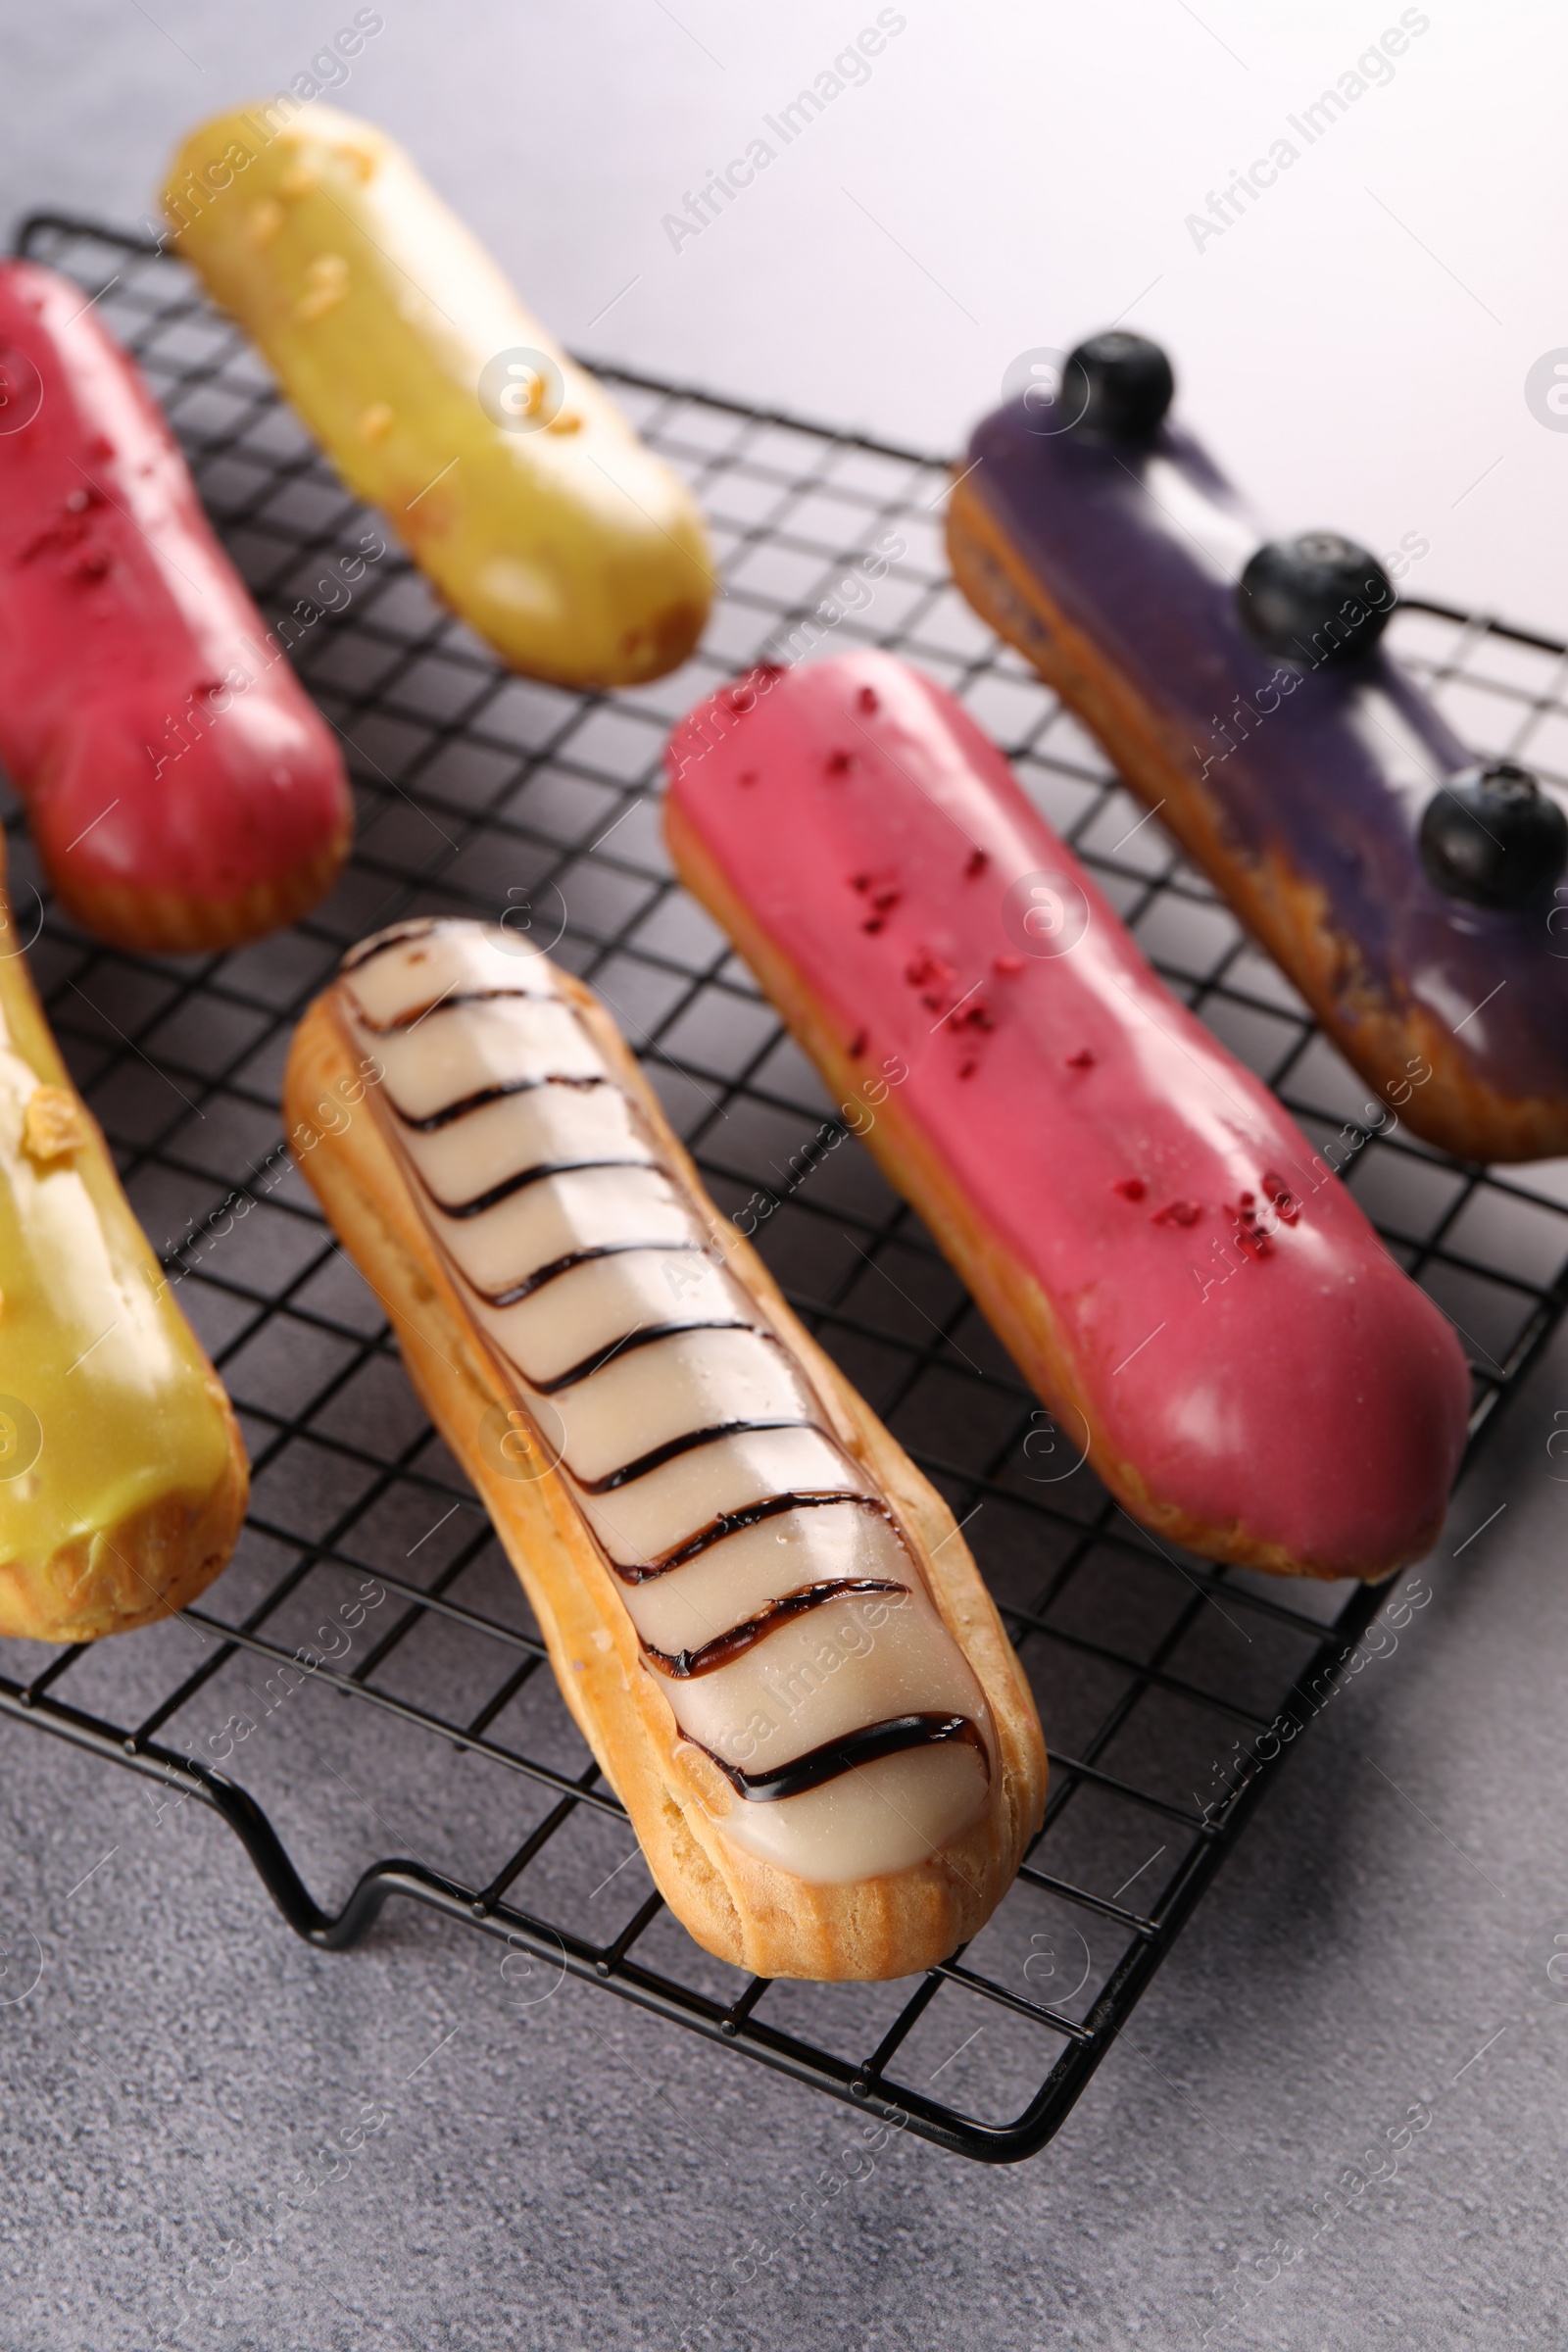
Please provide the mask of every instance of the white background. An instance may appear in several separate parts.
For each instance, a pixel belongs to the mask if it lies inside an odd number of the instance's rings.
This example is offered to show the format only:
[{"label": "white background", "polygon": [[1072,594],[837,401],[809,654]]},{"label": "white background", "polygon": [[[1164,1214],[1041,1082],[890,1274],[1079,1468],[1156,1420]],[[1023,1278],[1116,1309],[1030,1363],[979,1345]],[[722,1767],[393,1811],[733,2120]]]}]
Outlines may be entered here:
[{"label": "white background", "polygon": [[[390,127],[513,271],[526,302],[576,348],[942,451],[956,448],[1021,350],[1064,345],[1123,313],[1171,348],[1186,414],[1280,528],[1330,523],[1386,550],[1413,530],[1432,543],[1406,589],[1568,631],[1562,538],[1568,439],[1532,418],[1522,389],[1531,363],[1568,340],[1560,234],[1568,158],[1561,131],[1568,14],[1540,0],[1436,0],[1387,85],[1368,89],[1236,224],[1199,250],[1184,220],[1286,130],[1401,14],[1393,0],[1235,1],[1134,0],[1070,10],[1055,0],[907,0],[906,28],[718,220],[675,252],[661,222],[876,19],[873,1],[571,0],[571,6],[470,4],[458,11],[385,0],[383,29],[355,61],[338,100]],[[286,85],[356,13],[347,0],[223,9],[167,0],[86,8],[50,3],[9,26],[0,194],[9,217],[45,204],[135,221],[182,131],[203,117]]]}]

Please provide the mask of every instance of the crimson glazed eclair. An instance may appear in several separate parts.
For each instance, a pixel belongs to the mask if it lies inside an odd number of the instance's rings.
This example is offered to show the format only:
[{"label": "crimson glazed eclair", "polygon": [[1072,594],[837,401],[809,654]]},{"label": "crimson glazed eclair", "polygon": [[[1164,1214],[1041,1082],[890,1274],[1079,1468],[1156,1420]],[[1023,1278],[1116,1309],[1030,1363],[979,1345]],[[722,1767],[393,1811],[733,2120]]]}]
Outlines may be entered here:
[{"label": "crimson glazed eclair", "polygon": [[1091,338],[1069,359],[1056,399],[1010,401],[977,427],[950,502],[947,539],[956,580],[975,610],[1025,656],[1099,736],[1119,768],[1287,973],[1348,1060],[1418,1134],[1468,1160],[1515,1160],[1568,1152],[1568,961],[1563,934],[1568,824],[1558,798],[1513,760],[1480,760],[1378,638],[1396,598],[1388,570],[1367,551],[1328,530],[1274,541],[1190,431],[1166,416],[1174,381],[1166,356],[1144,337],[1115,331]]},{"label": "crimson glazed eclair", "polygon": [[1430,1548],[1466,1438],[1468,1372],[1450,1325],[1387,1253],[1365,1217],[1273,1099],[1162,986],[1086,872],[1030,806],[1002,756],[948,694],[889,656],[866,651],[787,672],[760,670],[690,713],[669,744],[666,833],[679,875],[731,938],[840,1102],[864,1102],[867,1077],[890,1054],[908,1066],[906,1081],[877,1093],[865,1139],[892,1183],[912,1202],[1047,1405],[1126,1509],[1162,1536],[1215,1558],[1284,1573],[1379,1578]]},{"label": "crimson glazed eclair", "polygon": [[532,1604],[568,1708],[628,1812],[661,1892],[709,1950],[766,1976],[884,1979],[935,1965],[975,1933],[1003,1895],[1043,1814],[1045,1749],[1023,1673],[948,1509],[792,1315],[746,1241],[716,1214],[613,1024],[590,990],[497,928],[457,920],[406,923],[357,948],[297,1031],[284,1087],[291,1141],[337,1232],[391,1314],[405,1363],[434,1421],[481,1494]]},{"label": "crimson glazed eclair", "polygon": [[183,459],[139,373],[76,285],[29,263],[0,264],[0,760],[27,806],[34,840],[51,885],[73,916],[103,939],[146,953],[228,948],[295,920],[328,890],[348,852],[353,812],[336,740],[293,675],[206,520]]}]

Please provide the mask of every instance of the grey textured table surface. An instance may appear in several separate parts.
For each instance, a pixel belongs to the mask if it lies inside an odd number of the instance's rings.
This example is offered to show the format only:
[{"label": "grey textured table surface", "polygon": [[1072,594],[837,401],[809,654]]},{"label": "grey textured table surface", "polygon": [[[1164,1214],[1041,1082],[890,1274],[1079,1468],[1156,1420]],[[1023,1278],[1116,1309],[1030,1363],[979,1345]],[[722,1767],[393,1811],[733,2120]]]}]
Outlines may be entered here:
[{"label": "grey textured table surface", "polygon": [[[421,1915],[393,1911],[360,1953],[328,1959],[287,1934],[222,1825],[185,1806],[157,1821],[134,1783],[15,1728],[0,1729],[0,2147],[6,2175],[0,2345],[23,2348],[648,2346],[975,2347],[1558,2345],[1564,2339],[1560,2179],[1567,2017],[1534,1939],[1568,1917],[1562,1815],[1565,1490],[1545,1450],[1568,1382],[1564,1338],[1509,1408],[1427,1572],[1437,1598],[1315,1728],[1064,2132],[1039,2160],[989,2173],[906,2140],[845,2180],[852,2114],[571,1983],[534,2002],[491,1947]],[[1534,131],[1561,29],[1523,6],[1460,27],[1437,11],[1396,78],[1314,159],[1311,202],[1287,193],[1201,250],[1183,225],[1188,206],[1362,51],[1380,24],[1341,7],[1264,35],[1244,9],[918,12],[786,180],[675,255],[662,215],[876,12],[797,11],[786,30],[730,6],[623,1],[566,12],[390,8],[341,94],[412,142],[565,335],[650,367],[935,443],[954,442],[1016,351],[1073,332],[1161,280],[1142,316],[1179,346],[1204,422],[1258,489],[1388,537],[1432,517],[1431,591],[1553,624],[1561,568],[1538,530],[1565,447],[1524,409],[1524,369],[1564,333],[1513,229],[1551,194],[1553,142]],[[0,177],[8,215],[49,202],[134,223],[161,159],[188,120],[288,81],[353,13],[278,7],[261,24],[175,5],[6,13],[8,127]],[[262,2227],[321,2137],[363,2113],[376,2128],[302,2216]],[[301,1755],[299,1791],[349,1848],[356,1794],[330,1793],[322,1755]],[[1460,134],[1489,194],[1484,227],[1450,167]],[[1358,2194],[1367,2149],[1409,2135],[1394,2171]],[[1325,402],[1324,373],[1384,395]]]}]

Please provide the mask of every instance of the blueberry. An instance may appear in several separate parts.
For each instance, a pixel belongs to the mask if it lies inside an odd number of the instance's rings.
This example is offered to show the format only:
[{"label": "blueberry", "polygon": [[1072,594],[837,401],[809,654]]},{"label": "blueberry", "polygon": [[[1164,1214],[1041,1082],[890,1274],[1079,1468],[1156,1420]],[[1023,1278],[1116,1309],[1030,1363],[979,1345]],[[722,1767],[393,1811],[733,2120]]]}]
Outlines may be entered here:
[{"label": "blueberry", "polygon": [[1070,411],[1079,410],[1079,426],[1114,439],[1145,439],[1153,433],[1165,416],[1174,395],[1174,375],[1168,359],[1159,345],[1136,333],[1113,329],[1090,337],[1070,353],[1064,373],[1063,398]]},{"label": "blueberry", "polygon": [[1393,585],[1377,559],[1357,544],[1330,531],[1311,531],[1287,540],[1265,542],[1248,562],[1237,590],[1237,607],[1244,627],[1268,652],[1290,658],[1311,668],[1367,655],[1383,630],[1395,601]]},{"label": "blueberry", "polygon": [[1541,791],[1533,775],[1509,760],[1474,766],[1448,778],[1433,795],[1423,811],[1419,832],[1420,851],[1429,877],[1446,894],[1490,907],[1517,907],[1558,880],[1568,859],[1568,821],[1555,800]]}]

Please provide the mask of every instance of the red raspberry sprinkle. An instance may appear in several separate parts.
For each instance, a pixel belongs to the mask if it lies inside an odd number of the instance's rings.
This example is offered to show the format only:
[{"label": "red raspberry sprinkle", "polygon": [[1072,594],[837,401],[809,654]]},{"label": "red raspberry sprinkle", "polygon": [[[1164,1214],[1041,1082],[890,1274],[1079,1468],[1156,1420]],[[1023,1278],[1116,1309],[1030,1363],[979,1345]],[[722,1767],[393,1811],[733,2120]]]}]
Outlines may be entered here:
[{"label": "red raspberry sprinkle", "polygon": [[1186,1200],[1179,1200],[1169,1202],[1153,1213],[1150,1221],[1159,1225],[1173,1225],[1185,1228],[1194,1225],[1201,1214],[1200,1203]]},{"label": "red raspberry sprinkle", "polygon": [[988,853],[976,847],[971,853],[965,864],[965,875],[970,878],[976,878],[985,871],[990,861]]},{"label": "red raspberry sprinkle", "polygon": [[906,968],[905,977],[907,984],[914,988],[948,987],[955,977],[954,967],[922,948],[910,959]]},{"label": "red raspberry sprinkle", "polygon": [[1090,1049],[1084,1048],[1067,1057],[1067,1067],[1086,1070],[1096,1066],[1097,1057]]},{"label": "red raspberry sprinkle", "polygon": [[1140,1202],[1147,1195],[1147,1186],[1144,1180],[1135,1175],[1119,1181],[1111,1188],[1130,1202]]},{"label": "red raspberry sprinkle", "polygon": [[868,715],[876,712],[879,708],[879,700],[874,690],[867,684],[859,689],[857,699],[858,710]]},{"label": "red raspberry sprinkle", "polygon": [[1008,954],[996,956],[993,960],[993,968],[999,975],[1010,977],[1019,974],[1024,968],[1024,958],[1019,956]]},{"label": "red raspberry sprinkle", "polygon": [[755,708],[760,688],[769,685],[772,679],[783,674],[782,664],[763,662],[754,666],[722,692],[718,698],[739,715],[746,715]]},{"label": "red raspberry sprinkle", "polygon": [[1262,1176],[1263,1189],[1281,1222],[1293,1226],[1299,1218],[1300,1206],[1285,1180],[1270,1170]]}]

